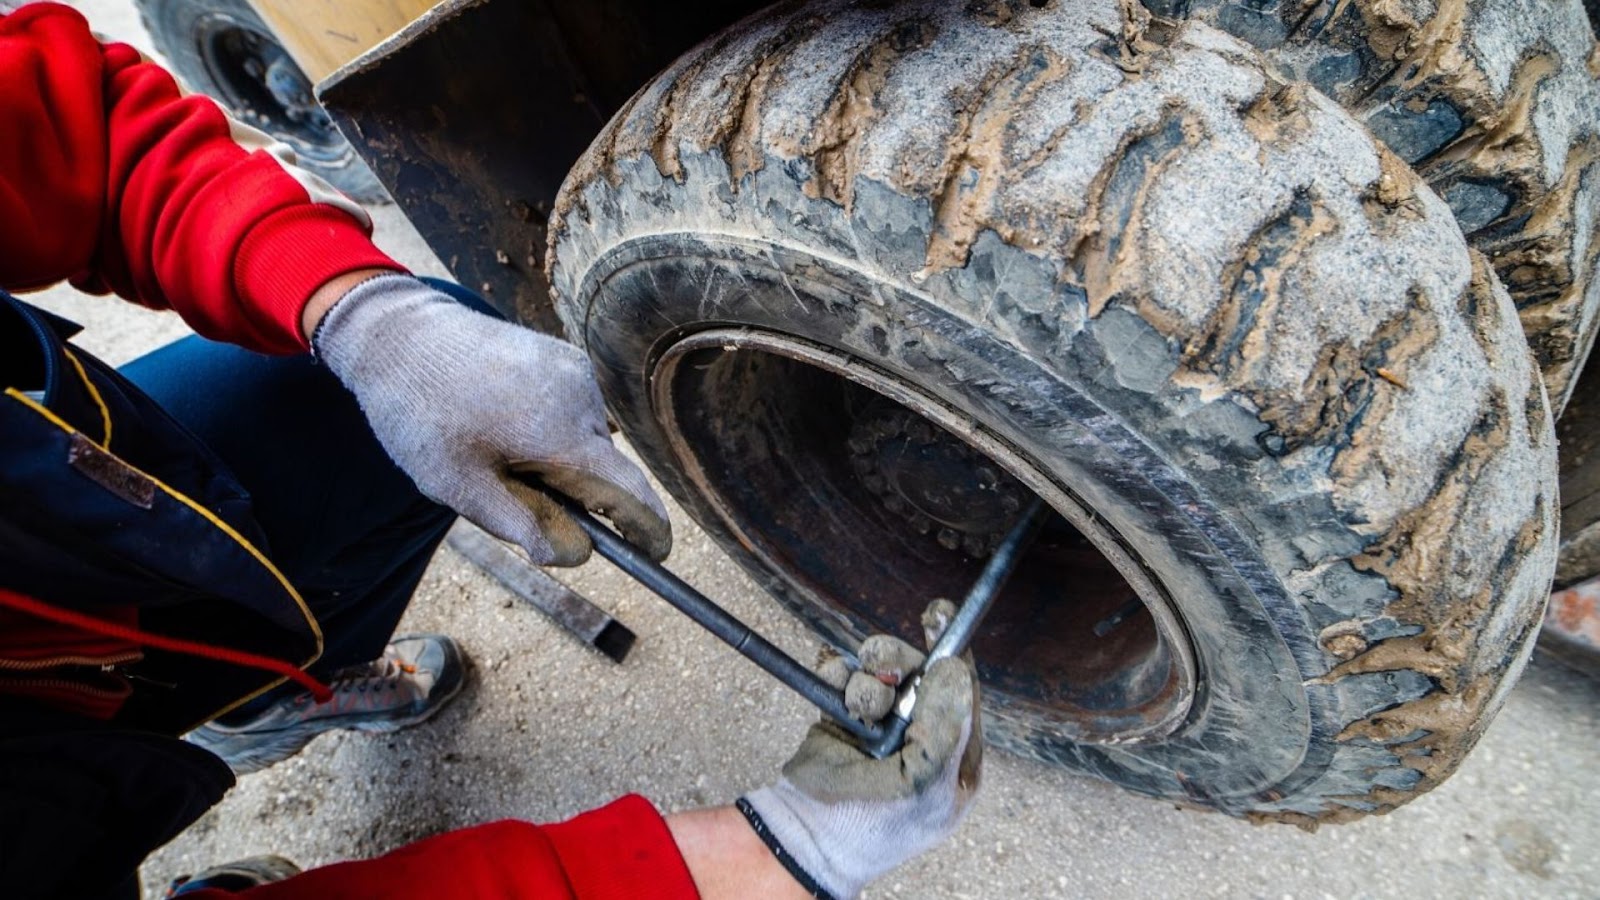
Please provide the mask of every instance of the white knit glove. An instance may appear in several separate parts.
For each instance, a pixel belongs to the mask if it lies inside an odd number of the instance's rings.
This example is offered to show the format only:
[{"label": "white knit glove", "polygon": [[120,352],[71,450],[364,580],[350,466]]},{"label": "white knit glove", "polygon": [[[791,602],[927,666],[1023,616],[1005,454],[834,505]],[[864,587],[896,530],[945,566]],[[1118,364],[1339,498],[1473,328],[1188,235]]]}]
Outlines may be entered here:
[{"label": "white knit glove", "polygon": [[[982,747],[976,676],[969,656],[939,660],[923,677],[903,749],[880,761],[860,751],[847,734],[827,720],[813,726],[796,755],[786,764],[779,783],[748,794],[742,801],[759,816],[753,823],[783,860],[784,854],[827,893],[838,899],[855,897],[866,884],[943,841],[956,830],[975,795],[979,781]],[[923,654],[896,638],[881,635],[867,638],[859,653],[861,670],[852,673],[841,658],[825,661],[819,672],[844,691],[852,714],[869,721],[883,718],[894,704],[896,684],[923,662]],[[929,647],[947,626],[956,608],[942,599],[926,610],[922,620]]]},{"label": "white knit glove", "polygon": [[536,564],[577,565],[589,558],[590,540],[553,500],[515,475],[521,472],[607,516],[628,539],[659,560],[671,549],[671,532],[665,509],[640,470],[611,443],[601,396],[587,357],[571,344],[471,310],[408,275],[375,276],[351,289],[323,318],[313,338],[316,353],[357,398],[381,445],[427,497],[451,508],[499,538],[522,546]]}]

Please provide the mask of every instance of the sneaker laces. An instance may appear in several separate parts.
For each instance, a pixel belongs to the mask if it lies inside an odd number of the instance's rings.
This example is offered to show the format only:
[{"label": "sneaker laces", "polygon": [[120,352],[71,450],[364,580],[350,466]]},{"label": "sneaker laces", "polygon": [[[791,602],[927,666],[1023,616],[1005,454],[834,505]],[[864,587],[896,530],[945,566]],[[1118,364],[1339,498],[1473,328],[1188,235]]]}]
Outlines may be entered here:
[{"label": "sneaker laces", "polygon": [[418,673],[418,667],[387,655],[376,660],[344,667],[333,674],[328,683],[330,690],[335,694],[352,690],[365,693],[373,685],[397,690],[404,677]]}]

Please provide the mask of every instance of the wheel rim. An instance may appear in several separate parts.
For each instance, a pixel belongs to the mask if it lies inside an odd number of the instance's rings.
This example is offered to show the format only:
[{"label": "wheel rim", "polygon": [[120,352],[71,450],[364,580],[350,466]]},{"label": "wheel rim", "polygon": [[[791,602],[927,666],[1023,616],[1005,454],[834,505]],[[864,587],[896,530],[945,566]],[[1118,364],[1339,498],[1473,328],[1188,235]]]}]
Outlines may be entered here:
[{"label": "wheel rim", "polygon": [[259,26],[224,13],[212,13],[200,19],[194,28],[197,51],[216,95],[236,118],[291,145],[303,159],[332,163],[346,156],[347,144],[327,114],[315,100],[311,83],[282,46]]},{"label": "wheel rim", "polygon": [[740,328],[701,331],[681,338],[659,354],[650,377],[652,408],[687,479],[737,539],[809,604],[817,622],[838,641],[879,629],[911,635],[922,607],[936,595],[958,599],[979,571],[995,536],[1035,493],[1058,513],[1005,588],[974,647],[989,700],[1027,713],[1064,737],[1092,744],[1159,739],[1183,723],[1195,698],[1195,654],[1173,602],[1128,542],[1045,469],[980,424],[920,388],[849,354],[777,332]]}]

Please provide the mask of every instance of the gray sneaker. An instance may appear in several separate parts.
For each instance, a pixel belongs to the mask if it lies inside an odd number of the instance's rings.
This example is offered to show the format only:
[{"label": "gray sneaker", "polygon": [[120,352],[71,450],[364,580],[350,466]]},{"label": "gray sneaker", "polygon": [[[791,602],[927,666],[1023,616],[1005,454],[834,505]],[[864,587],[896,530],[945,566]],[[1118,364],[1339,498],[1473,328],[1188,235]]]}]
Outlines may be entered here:
[{"label": "gray sneaker", "polygon": [[316,703],[309,693],[302,693],[268,708],[246,723],[227,726],[214,721],[189,733],[184,739],[221,757],[239,776],[258,771],[296,754],[317,735],[330,730],[349,729],[370,732],[393,732],[429,719],[462,689],[464,681],[463,657],[457,642],[445,635],[400,636],[389,644],[380,660],[340,670],[328,683],[334,695],[327,703]]}]

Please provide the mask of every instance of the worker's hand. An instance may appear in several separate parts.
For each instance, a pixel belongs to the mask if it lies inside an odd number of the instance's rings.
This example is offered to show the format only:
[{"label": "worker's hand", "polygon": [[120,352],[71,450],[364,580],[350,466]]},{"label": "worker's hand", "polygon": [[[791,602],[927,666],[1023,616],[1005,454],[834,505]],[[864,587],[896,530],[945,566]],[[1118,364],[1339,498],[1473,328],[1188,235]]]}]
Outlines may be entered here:
[{"label": "worker's hand", "polygon": [[[903,749],[880,761],[858,750],[850,737],[828,720],[813,726],[797,754],[785,765],[781,781],[744,797],[764,827],[806,874],[835,898],[854,897],[869,882],[941,842],[955,831],[975,795],[979,779],[982,745],[976,677],[969,657],[940,660],[924,675]],[[844,690],[852,713],[870,722],[886,715],[895,701],[895,686],[922,663],[923,654],[896,638],[875,635],[863,643],[859,655],[861,669],[854,672],[838,657],[822,664],[823,676]],[[929,607],[922,618],[929,646],[950,622],[956,607],[942,599]]]},{"label": "worker's hand", "polygon": [[639,469],[612,445],[600,393],[587,357],[571,344],[468,309],[410,276],[394,274],[367,279],[351,289],[322,318],[313,338],[316,353],[356,396],[381,444],[426,496],[453,509],[497,537],[522,546],[537,564],[576,565],[588,559],[590,540],[558,505],[516,475],[521,472],[608,516],[625,537],[659,560],[671,549],[671,532],[665,509]]}]

